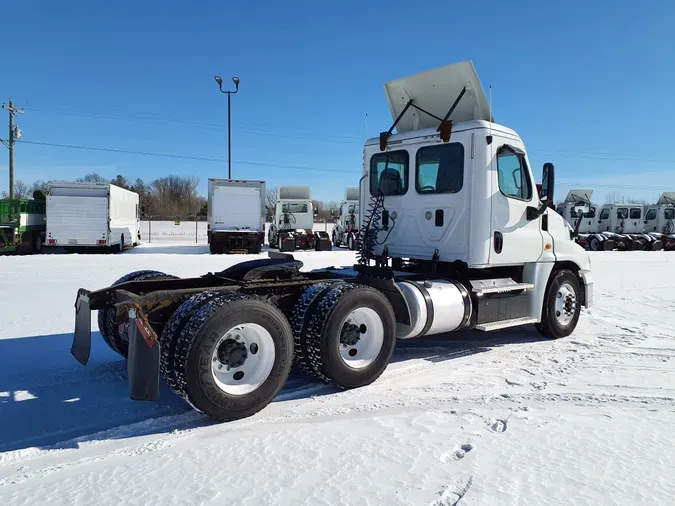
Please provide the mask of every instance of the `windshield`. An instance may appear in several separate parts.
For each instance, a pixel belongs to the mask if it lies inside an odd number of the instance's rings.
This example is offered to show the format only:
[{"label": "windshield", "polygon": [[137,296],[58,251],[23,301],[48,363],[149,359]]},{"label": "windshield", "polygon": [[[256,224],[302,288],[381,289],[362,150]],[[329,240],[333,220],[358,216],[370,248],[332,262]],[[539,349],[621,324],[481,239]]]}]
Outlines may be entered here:
[{"label": "windshield", "polygon": [[358,214],[359,212],[359,205],[350,204],[348,208],[348,213],[351,214]]},{"label": "windshield", "polygon": [[308,204],[304,203],[301,204],[297,203],[286,203],[282,205],[282,213],[289,213],[293,214],[298,213],[309,213],[309,208]]}]

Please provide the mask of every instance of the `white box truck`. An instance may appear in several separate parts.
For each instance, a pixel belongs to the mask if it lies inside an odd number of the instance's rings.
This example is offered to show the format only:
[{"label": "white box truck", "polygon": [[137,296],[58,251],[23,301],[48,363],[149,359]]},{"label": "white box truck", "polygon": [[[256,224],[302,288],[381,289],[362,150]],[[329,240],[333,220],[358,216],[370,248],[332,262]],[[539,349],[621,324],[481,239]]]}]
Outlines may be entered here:
[{"label": "white box truck", "polygon": [[86,183],[57,182],[49,184],[46,209],[47,225],[45,246],[49,248],[64,248],[69,251],[82,250],[91,248],[104,249],[121,252],[127,247],[136,246],[140,241],[140,202],[138,193],[107,183]]},{"label": "white box truck", "polygon": [[266,209],[265,204],[266,186],[264,181],[253,181],[210,178],[208,182],[208,213],[207,236],[211,254],[230,253],[260,253],[264,242],[265,220]]}]

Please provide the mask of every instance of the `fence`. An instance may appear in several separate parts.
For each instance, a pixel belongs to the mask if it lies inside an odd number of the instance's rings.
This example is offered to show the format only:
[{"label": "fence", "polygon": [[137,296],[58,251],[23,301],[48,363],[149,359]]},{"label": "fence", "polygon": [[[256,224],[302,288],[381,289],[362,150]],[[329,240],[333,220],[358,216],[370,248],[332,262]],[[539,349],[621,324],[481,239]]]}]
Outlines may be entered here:
[{"label": "fence", "polygon": [[[141,222],[141,241],[150,243],[157,242],[175,242],[195,244],[207,244],[207,222],[205,217],[197,217],[191,216],[186,219],[161,217],[145,217]],[[315,223],[313,229],[316,231],[324,231],[331,235],[333,227],[333,223],[324,221]],[[267,240],[267,233],[270,223],[265,223],[265,237]]]}]

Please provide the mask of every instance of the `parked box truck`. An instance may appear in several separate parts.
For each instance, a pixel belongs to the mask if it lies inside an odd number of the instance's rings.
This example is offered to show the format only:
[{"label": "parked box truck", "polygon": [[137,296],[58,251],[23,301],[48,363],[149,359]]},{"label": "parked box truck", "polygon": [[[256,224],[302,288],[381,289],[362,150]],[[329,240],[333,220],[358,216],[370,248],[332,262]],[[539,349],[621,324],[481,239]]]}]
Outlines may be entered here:
[{"label": "parked box truck", "polygon": [[60,182],[50,183],[47,195],[47,236],[46,247],[53,248],[61,247],[70,250],[80,250],[92,248],[105,249],[121,252],[124,248],[137,245],[140,241],[140,202],[138,193],[107,183],[81,183]]},{"label": "parked box truck", "polygon": [[33,193],[33,199],[0,199],[0,253],[37,253],[41,252],[45,237],[46,222],[45,209],[45,194],[38,190]]},{"label": "parked box truck", "polygon": [[207,234],[211,254],[228,253],[260,253],[264,242],[265,218],[265,205],[266,187],[264,181],[253,181],[222,179],[215,179],[211,178],[208,182],[208,196],[207,213],[208,217]]}]

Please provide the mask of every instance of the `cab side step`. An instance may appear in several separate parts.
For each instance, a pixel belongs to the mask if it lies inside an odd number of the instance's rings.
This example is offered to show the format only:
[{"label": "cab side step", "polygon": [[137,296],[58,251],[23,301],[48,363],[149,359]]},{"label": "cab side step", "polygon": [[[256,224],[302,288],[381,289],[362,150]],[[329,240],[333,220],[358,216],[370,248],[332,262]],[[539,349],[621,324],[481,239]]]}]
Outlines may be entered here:
[{"label": "cab side step", "polygon": [[529,290],[534,288],[533,283],[519,283],[510,278],[493,278],[495,279],[471,280],[472,290],[478,297],[489,294],[506,293],[524,290]]},{"label": "cab side step", "polygon": [[475,329],[481,331],[491,331],[534,323],[536,323],[537,319],[533,317],[521,317],[507,320],[497,321],[494,322],[477,324]]}]

